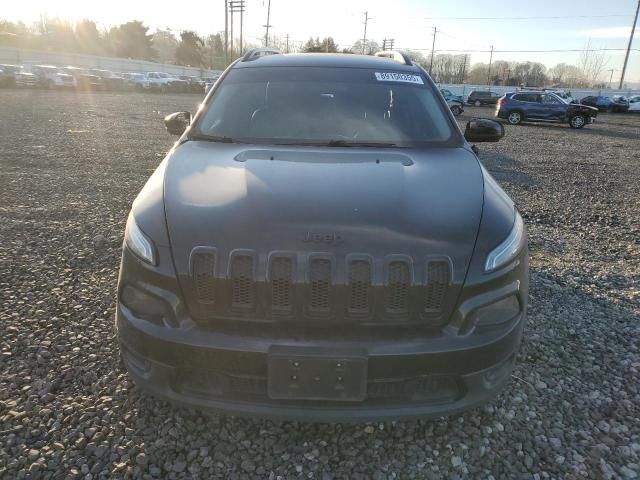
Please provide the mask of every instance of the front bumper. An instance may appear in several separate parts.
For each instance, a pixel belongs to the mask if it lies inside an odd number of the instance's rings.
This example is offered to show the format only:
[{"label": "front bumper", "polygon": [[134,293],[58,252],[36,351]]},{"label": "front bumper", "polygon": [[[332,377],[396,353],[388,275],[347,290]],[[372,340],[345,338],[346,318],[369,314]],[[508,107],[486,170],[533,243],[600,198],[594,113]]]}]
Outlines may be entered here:
[{"label": "front bumper", "polygon": [[[144,390],[177,404],[234,415],[248,415],[308,421],[359,421],[438,416],[462,411],[486,402],[498,394],[509,378],[522,333],[525,314],[521,314],[507,324],[491,331],[461,336],[452,331],[429,337],[410,336],[393,340],[336,340],[308,341],[295,336],[272,338],[256,335],[221,333],[196,327],[170,329],[135,317],[128,308],[119,303],[117,311],[117,327],[123,360],[132,379]],[[365,352],[368,365],[366,398],[361,401],[282,400],[270,398],[267,393],[268,359],[274,346],[361,352]]]}]

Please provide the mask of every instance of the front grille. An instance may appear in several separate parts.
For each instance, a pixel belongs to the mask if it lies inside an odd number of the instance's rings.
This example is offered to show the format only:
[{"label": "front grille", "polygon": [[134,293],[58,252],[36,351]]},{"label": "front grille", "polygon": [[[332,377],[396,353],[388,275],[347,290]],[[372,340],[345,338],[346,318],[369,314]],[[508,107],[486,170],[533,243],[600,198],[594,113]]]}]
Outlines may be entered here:
[{"label": "front grille", "polygon": [[371,301],[370,297],[371,285],[371,267],[369,262],[365,260],[356,260],[351,262],[349,270],[349,289],[348,312],[354,314],[366,314],[370,312],[370,307]]},{"label": "front grille", "polygon": [[292,259],[285,257],[278,257],[272,260],[271,269],[271,304],[273,309],[277,311],[286,312],[291,311],[293,307],[293,292],[292,269]]},{"label": "front grille", "polygon": [[410,273],[408,263],[403,261],[393,261],[389,263],[388,282],[388,291],[387,312],[393,314],[404,314],[408,313],[409,301]]},{"label": "front grille", "polygon": [[191,255],[191,287],[188,300],[193,315],[201,319],[219,317],[229,320],[255,320],[267,323],[287,320],[298,323],[314,319],[314,324],[329,327],[342,323],[353,325],[403,325],[418,324],[433,327],[443,324],[450,310],[449,301],[456,297],[453,284],[451,262],[447,259],[429,259],[424,263],[406,255],[390,255],[382,259],[376,259],[365,253],[349,254],[341,259],[326,253],[299,254],[286,251],[260,253],[252,250],[236,249],[225,257],[213,247],[196,247]]},{"label": "front grille", "polygon": [[254,305],[255,293],[255,286],[253,277],[254,267],[253,257],[248,255],[238,255],[233,258],[231,269],[232,301],[232,307],[243,309],[252,309]]},{"label": "front grille", "polygon": [[433,261],[428,263],[427,267],[424,308],[425,313],[439,314],[442,310],[446,292],[450,282],[450,270],[449,263],[445,261]]},{"label": "front grille", "polygon": [[206,305],[211,305],[215,304],[216,298],[215,263],[215,253],[197,252],[192,255],[192,276],[195,283],[197,299],[199,303]]},{"label": "front grille", "polygon": [[310,290],[309,307],[310,312],[315,313],[326,313],[330,311],[331,275],[331,264],[330,260],[322,258],[315,258],[311,260],[309,267],[309,278],[310,282],[309,286]]}]

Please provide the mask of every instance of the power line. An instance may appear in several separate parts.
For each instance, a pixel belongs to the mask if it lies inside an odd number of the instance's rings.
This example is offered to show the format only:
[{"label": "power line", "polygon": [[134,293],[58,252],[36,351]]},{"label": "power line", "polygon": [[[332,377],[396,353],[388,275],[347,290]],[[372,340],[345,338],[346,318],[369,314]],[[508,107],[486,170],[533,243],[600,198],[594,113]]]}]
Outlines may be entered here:
[{"label": "power line", "polygon": [[[557,53],[580,52],[616,51],[626,51],[626,48],[599,48],[595,49],[560,49],[538,50],[493,50],[493,53]],[[472,53],[491,53],[491,49],[486,50],[472,49],[439,49],[438,52],[449,52]],[[426,51],[432,50],[427,48],[416,48],[404,47],[405,50]],[[640,51],[640,49],[634,48],[629,51]]]},{"label": "power line", "polygon": [[556,16],[514,16],[492,17],[424,17],[428,19],[439,20],[527,20],[550,19],[572,19],[595,18],[629,17],[633,15],[625,14],[614,14],[612,15],[578,15]]}]

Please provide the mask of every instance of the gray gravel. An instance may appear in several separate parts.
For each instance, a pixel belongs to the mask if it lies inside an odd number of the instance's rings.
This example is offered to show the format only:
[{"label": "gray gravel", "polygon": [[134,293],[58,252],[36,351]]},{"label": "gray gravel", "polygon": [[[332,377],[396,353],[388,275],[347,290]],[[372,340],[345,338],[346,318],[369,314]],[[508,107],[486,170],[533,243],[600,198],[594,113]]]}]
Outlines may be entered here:
[{"label": "gray gravel", "polygon": [[[118,364],[113,331],[115,290],[123,229],[129,205],[174,139],[164,132],[160,119],[171,111],[196,108],[198,95],[77,94],[61,92],[0,91],[0,450],[0,478],[72,478],[369,479],[451,479],[640,478],[640,115],[600,115],[598,124],[576,132],[564,126],[507,126],[507,137],[500,143],[481,146],[483,162],[518,203],[530,231],[532,270],[531,301],[525,341],[510,386],[488,407],[438,420],[357,425],[309,424],[204,416],[198,412],[172,407],[137,391]],[[460,122],[472,115],[490,116],[493,110],[469,108]]]}]

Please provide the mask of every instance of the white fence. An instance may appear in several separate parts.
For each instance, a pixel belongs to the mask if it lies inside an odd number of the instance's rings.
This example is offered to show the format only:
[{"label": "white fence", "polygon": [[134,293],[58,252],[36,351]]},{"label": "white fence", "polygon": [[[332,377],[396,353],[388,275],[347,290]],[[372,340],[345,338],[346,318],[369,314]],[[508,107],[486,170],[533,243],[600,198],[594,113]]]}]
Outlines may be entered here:
[{"label": "white fence", "polygon": [[[467,84],[438,84],[440,88],[450,90],[453,94],[462,96],[465,100],[472,91],[477,90],[486,91],[488,90],[502,94],[516,91],[520,87],[510,86],[469,85]],[[563,88],[562,90],[568,91],[573,98],[579,100],[587,96],[593,95],[610,97],[614,95],[623,95],[627,96],[640,95],[640,90],[634,89],[626,89],[622,90],[614,89],[577,89]]]},{"label": "white fence", "polygon": [[0,64],[12,64],[23,65],[28,69],[31,65],[44,64],[49,64],[57,66],[74,66],[88,68],[99,68],[119,72],[143,72],[156,71],[169,73],[175,75],[192,75],[204,77],[210,77],[222,71],[150,62],[142,60],[129,59],[72,53],[53,52],[18,48],[0,47]]}]

